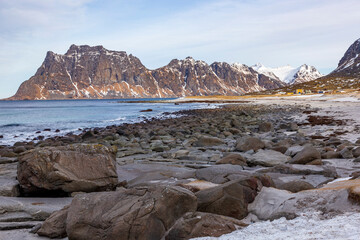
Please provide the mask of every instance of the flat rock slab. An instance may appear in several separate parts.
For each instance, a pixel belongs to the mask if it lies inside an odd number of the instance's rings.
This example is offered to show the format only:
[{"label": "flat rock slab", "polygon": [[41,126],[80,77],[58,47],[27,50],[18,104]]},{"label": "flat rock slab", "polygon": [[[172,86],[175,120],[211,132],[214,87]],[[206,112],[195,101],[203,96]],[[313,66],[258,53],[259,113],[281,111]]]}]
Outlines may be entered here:
[{"label": "flat rock slab", "polygon": [[220,184],[227,182],[234,179],[241,178],[245,178],[250,176],[252,174],[249,172],[245,171],[243,167],[238,165],[226,164],[222,164],[220,165],[216,165],[196,170],[195,175],[197,179],[208,181],[213,183]]},{"label": "flat rock slab", "polygon": [[176,184],[180,180],[184,179],[195,178],[195,171],[196,170],[184,167],[153,163],[154,164],[128,164],[120,166],[117,166],[117,171],[119,182],[126,181],[128,182],[129,186],[145,185],[150,184],[157,184],[161,182],[165,184]]},{"label": "flat rock slab", "polygon": [[[49,238],[45,237],[41,237],[36,234],[33,234],[29,232],[29,229],[16,229],[18,230],[14,230],[0,231],[0,239],[3,240],[3,239],[6,240],[49,240]],[[57,239],[60,240],[68,240],[68,238],[63,238],[61,239]]]},{"label": "flat rock slab", "polygon": [[290,157],[283,154],[277,151],[271,150],[265,150],[259,149],[255,154],[251,155],[247,155],[247,161],[253,165],[260,165],[268,167],[277,166],[275,165],[284,164],[291,159],[290,158]]},{"label": "flat rock slab", "polygon": [[15,221],[29,220],[34,221],[43,221],[48,217],[55,211],[62,209],[66,205],[70,204],[73,198],[26,198],[4,197],[0,197],[0,221],[4,222]]}]

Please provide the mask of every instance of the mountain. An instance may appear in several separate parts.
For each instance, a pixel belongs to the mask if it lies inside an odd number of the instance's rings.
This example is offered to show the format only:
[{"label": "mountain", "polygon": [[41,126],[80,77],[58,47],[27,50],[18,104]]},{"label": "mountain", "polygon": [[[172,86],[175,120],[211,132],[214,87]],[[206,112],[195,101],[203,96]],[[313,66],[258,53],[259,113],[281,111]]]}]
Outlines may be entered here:
[{"label": "mountain", "polygon": [[279,89],[266,91],[267,94],[273,94],[279,92],[292,92],[296,89],[303,89],[315,91],[324,90],[338,91],[350,89],[360,89],[360,39],[358,39],[348,48],[344,55],[340,60],[337,67],[334,71],[327,75],[316,79],[312,81],[302,83],[294,86],[290,85]]},{"label": "mountain", "polygon": [[315,67],[304,64],[297,68],[295,68],[291,66],[285,66],[274,68],[266,67],[259,63],[251,67],[252,68],[256,71],[265,75],[269,77],[277,79],[287,84],[297,84],[314,80],[323,76]]},{"label": "mountain", "polygon": [[350,46],[341,59],[338,64],[338,66],[330,75],[336,76],[353,77],[359,78],[360,76],[360,39],[358,39]]},{"label": "mountain", "polygon": [[9,100],[36,99],[72,99],[95,98],[119,98],[174,97],[200,95],[238,95],[251,92],[282,87],[284,83],[276,79],[257,72],[245,65],[239,64],[230,64],[223,62],[216,62],[210,65],[204,62],[188,57],[183,60],[174,59],[166,66],[153,70],[147,69],[138,58],[123,51],[110,51],[101,46],[91,47],[86,45],[78,46],[73,44],[65,54],[58,54],[48,51],[43,63],[34,75],[28,80],[22,83],[14,96]]}]

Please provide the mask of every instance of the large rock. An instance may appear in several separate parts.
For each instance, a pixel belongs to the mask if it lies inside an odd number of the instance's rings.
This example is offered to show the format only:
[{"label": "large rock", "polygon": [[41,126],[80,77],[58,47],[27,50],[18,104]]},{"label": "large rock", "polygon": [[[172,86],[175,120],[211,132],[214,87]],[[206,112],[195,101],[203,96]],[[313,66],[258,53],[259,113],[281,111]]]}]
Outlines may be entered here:
[{"label": "large rock", "polygon": [[259,131],[262,132],[269,132],[274,130],[273,124],[270,122],[262,122],[264,123],[260,123],[259,126]]},{"label": "large rock", "polygon": [[196,193],[198,200],[198,211],[212,213],[231,217],[239,219],[243,218],[249,213],[247,208],[249,202],[250,203],[254,200],[257,193],[262,187],[264,185],[268,186],[272,185],[271,180],[266,176],[258,176],[256,177],[251,177],[244,179],[234,180],[216,187],[200,191]]},{"label": "large rock", "polygon": [[252,150],[256,151],[265,147],[265,143],[260,140],[260,139],[253,137],[245,137],[247,138],[243,138],[238,141],[236,146],[236,150],[245,152],[251,150]]},{"label": "large rock", "polygon": [[249,165],[260,165],[270,167],[285,163],[290,160],[290,157],[283,154],[277,151],[271,150],[264,150],[260,149],[255,154],[251,155],[247,158]]},{"label": "large rock", "polygon": [[279,188],[285,190],[289,191],[294,193],[306,190],[314,189],[314,186],[309,183],[305,181],[298,180],[294,180],[281,185]]},{"label": "large rock", "polygon": [[188,212],[183,217],[176,221],[174,225],[165,236],[165,240],[186,240],[191,238],[204,237],[210,236],[213,237],[218,237],[224,234],[232,232],[238,229],[247,226],[242,221],[232,218],[220,215],[208,213],[196,212]]},{"label": "large rock", "polygon": [[227,164],[238,165],[245,166],[247,165],[246,160],[242,155],[238,154],[229,154],[216,162],[216,164]]},{"label": "large rock", "polygon": [[46,221],[42,224],[41,228],[37,231],[37,234],[41,236],[45,236],[51,238],[63,238],[67,236],[66,231],[66,220],[69,206],[67,206],[62,209],[53,213],[50,217],[46,219]]},{"label": "large rock", "polygon": [[215,137],[211,137],[203,136],[199,138],[193,145],[197,147],[206,147],[220,145],[224,143],[221,139]]},{"label": "large rock", "polygon": [[101,145],[78,144],[76,145],[70,145],[62,147],[50,147],[33,149],[27,152],[19,158],[19,162],[17,176],[19,182],[22,189],[25,193],[34,194],[52,191],[75,192],[80,191],[87,192],[112,189],[117,185],[118,180],[116,170],[116,166],[115,155],[113,150]]},{"label": "large rock", "polygon": [[348,198],[348,189],[331,189],[327,190],[323,189],[302,191],[297,193],[291,193],[285,190],[279,190],[279,189],[263,187],[259,194],[257,196],[253,203],[249,204],[249,212],[255,215],[262,220],[273,220],[281,217],[285,217],[288,219],[293,219],[303,212],[308,211],[314,212],[319,211],[324,217],[347,212],[357,211],[358,207],[350,202]]},{"label": "large rock", "polygon": [[132,239],[161,239],[167,230],[171,228],[175,221],[187,212],[192,212],[196,210],[196,198],[193,193],[185,189],[178,187],[143,187],[145,188],[124,189],[114,192],[107,192],[83,194],[77,195],[72,202],[68,211],[66,223],[66,231],[69,239],[80,240],[88,240],[89,238],[93,240]]},{"label": "large rock", "polygon": [[311,146],[306,146],[304,149],[299,152],[291,159],[290,163],[293,164],[305,164],[310,162],[316,159],[321,159],[321,155],[318,150]]}]

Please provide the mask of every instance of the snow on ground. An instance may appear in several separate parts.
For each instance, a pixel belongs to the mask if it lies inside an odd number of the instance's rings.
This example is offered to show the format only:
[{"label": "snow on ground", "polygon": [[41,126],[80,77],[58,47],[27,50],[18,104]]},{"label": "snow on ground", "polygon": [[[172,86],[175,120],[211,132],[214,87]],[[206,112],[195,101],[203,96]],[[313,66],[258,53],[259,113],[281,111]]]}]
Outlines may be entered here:
[{"label": "snow on ground", "polygon": [[346,213],[342,215],[339,215],[331,219],[326,219],[322,220],[320,215],[316,213],[308,213],[292,220],[286,220],[284,217],[273,221],[267,221],[254,223],[245,228],[233,232],[229,234],[225,234],[218,238],[211,237],[195,238],[198,240],[212,240],[216,239],[223,240],[281,240],[285,239],[298,240],[328,240],[332,239],[343,240],[356,240],[360,239],[360,230],[359,226],[360,222],[360,213]]},{"label": "snow on ground", "polygon": [[330,101],[341,102],[360,102],[360,99],[355,97],[346,97],[342,98],[337,98]]}]

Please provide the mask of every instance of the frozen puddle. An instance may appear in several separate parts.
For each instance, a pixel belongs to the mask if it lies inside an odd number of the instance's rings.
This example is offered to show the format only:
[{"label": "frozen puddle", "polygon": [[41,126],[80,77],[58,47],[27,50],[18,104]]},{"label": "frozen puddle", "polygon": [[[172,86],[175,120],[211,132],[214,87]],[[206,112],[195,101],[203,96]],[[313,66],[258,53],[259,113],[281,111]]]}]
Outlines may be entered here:
[{"label": "frozen puddle", "polygon": [[272,221],[257,222],[243,229],[235,231],[229,234],[225,234],[218,238],[211,237],[195,238],[198,240],[211,240],[215,239],[226,240],[239,240],[243,239],[250,240],[281,240],[285,239],[300,240],[318,240],[322,239],[327,240],[331,239],[344,240],[356,240],[360,239],[360,230],[359,226],[360,222],[360,213],[346,213],[342,215],[339,215],[331,219],[326,219],[322,220],[318,214],[314,213],[309,213],[289,221],[283,218]]}]

